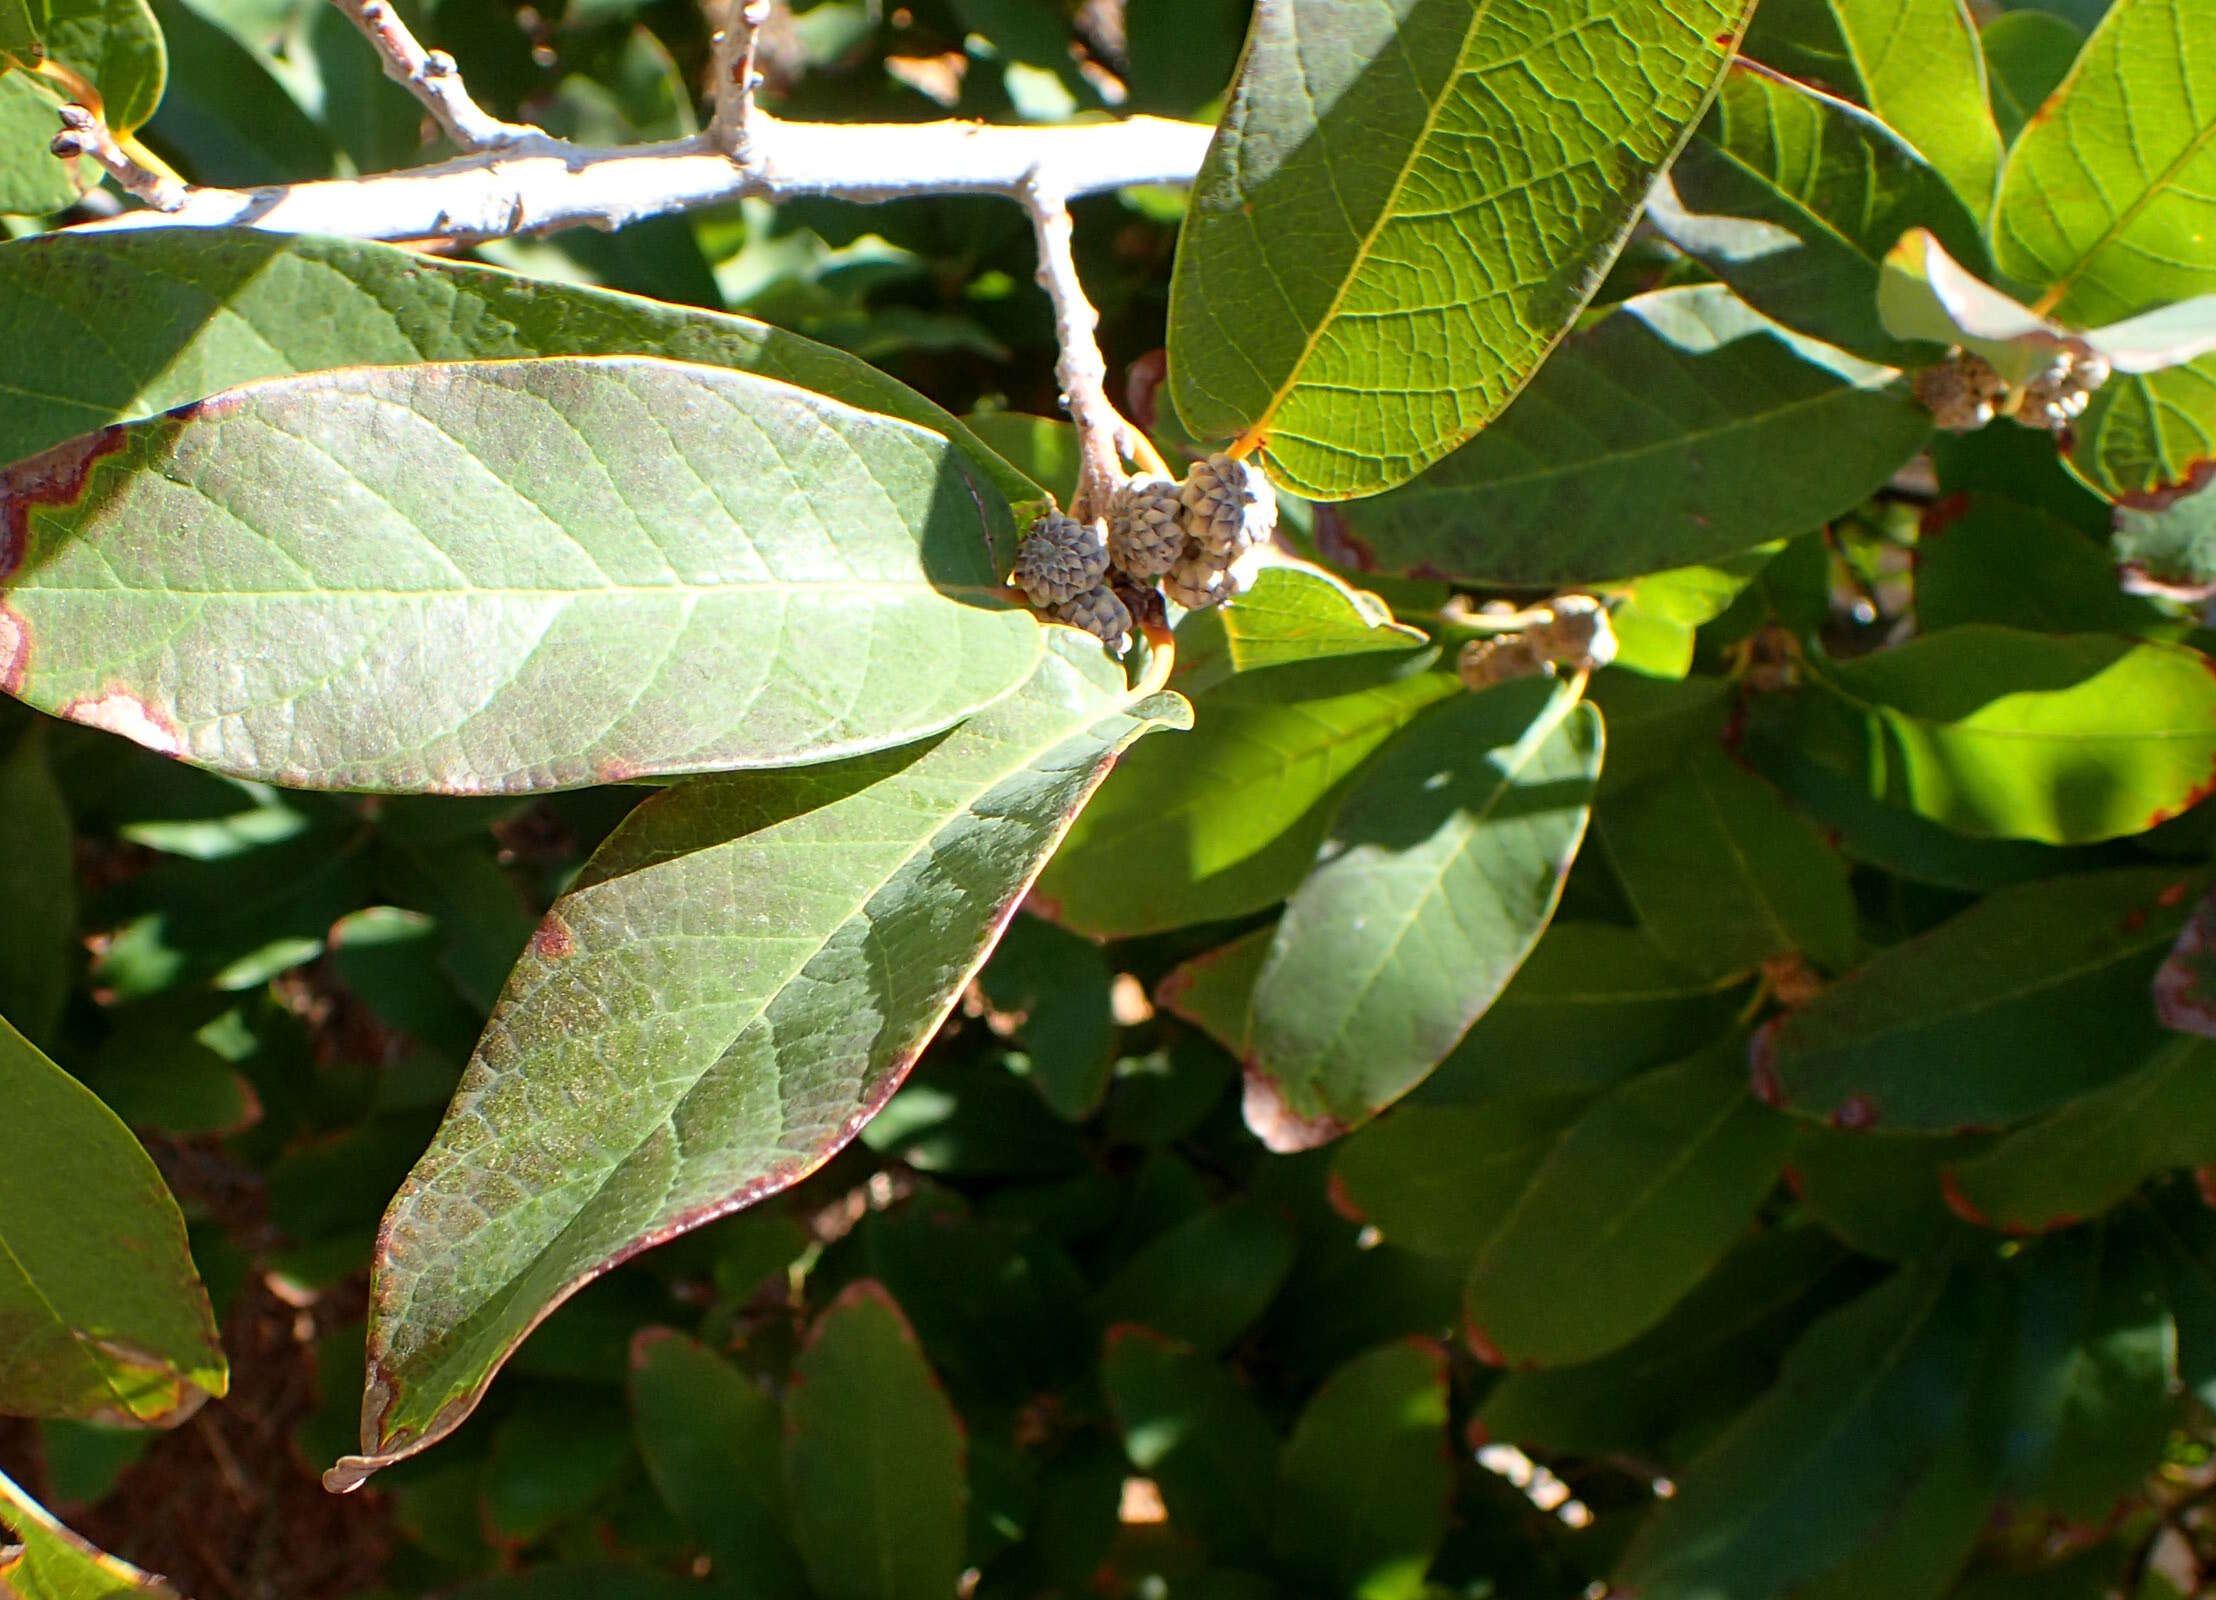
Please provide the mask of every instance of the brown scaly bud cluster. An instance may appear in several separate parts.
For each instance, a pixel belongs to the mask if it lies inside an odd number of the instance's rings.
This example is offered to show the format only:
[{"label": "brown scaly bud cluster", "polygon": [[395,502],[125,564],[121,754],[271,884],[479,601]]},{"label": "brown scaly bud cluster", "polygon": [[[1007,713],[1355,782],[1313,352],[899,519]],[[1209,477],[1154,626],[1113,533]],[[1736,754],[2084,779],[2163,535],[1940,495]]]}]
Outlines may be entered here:
[{"label": "brown scaly bud cluster", "polygon": [[1944,361],[1915,373],[1914,390],[1918,402],[1932,414],[1935,424],[1944,431],[1960,433],[1974,432],[1992,421],[2007,398],[2008,385],[1988,362],[1973,353],[1958,350]]},{"label": "brown scaly bud cluster", "polygon": [[1957,350],[1946,360],[1915,374],[1916,398],[1932,413],[1936,425],[1949,432],[1972,432],[2004,414],[2023,426],[2051,431],[2066,430],[2086,409],[2093,393],[2111,374],[2110,362],[2098,355],[2064,348],[2056,349],[2048,363],[2019,386],[2010,385],[1987,361],[1971,352]]},{"label": "brown scaly bud cluster", "polygon": [[1054,511],[1038,519],[1019,547],[1014,580],[1039,610],[1091,632],[1121,654],[1133,627],[1164,621],[1163,598],[1187,610],[1224,604],[1244,588],[1235,564],[1249,551],[1268,539],[1276,527],[1276,499],[1264,474],[1250,464],[1219,453],[1195,465],[1183,484],[1156,473],[1126,480],[1114,494],[1104,526],[1088,526]]},{"label": "brown scaly bud cluster", "polygon": [[1588,595],[1566,595],[1534,610],[1523,630],[1472,640],[1464,646],[1457,660],[1457,672],[1465,686],[1474,692],[1517,678],[1539,675],[1563,668],[1576,672],[1598,670],[1616,657],[1617,643],[1602,603]]}]

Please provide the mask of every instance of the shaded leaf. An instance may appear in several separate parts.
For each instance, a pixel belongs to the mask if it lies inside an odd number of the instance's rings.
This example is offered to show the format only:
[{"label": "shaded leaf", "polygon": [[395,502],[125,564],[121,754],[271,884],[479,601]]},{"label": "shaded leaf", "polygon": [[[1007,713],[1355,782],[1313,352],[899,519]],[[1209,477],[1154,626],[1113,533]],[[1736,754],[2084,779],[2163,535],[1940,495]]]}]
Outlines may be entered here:
[{"label": "shaded leaf", "polygon": [[1775,1182],[1784,1160],[1790,1126],[1747,1095],[1735,1042],[1627,1081],[1594,1103],[1549,1153],[1475,1260],[1466,1298],[1472,1345],[1494,1364],[1567,1365],[1593,1359],[1623,1345],[1660,1320],[1736,1241]]},{"label": "shaded leaf", "polygon": [[2004,142],[2012,142],[2068,74],[2084,42],[2084,34],[2066,18],[2049,11],[2029,9],[1995,15],[1982,25],[1978,35],[1985,59],[1993,114]]},{"label": "shaded leaf", "polygon": [[1028,612],[998,597],[1000,524],[959,452],[939,436],[752,375],[656,360],[597,358],[412,367],[283,379],[65,445],[0,477],[0,502],[25,528],[0,589],[0,682],[40,707],[236,775],[339,789],[516,792],[663,773],[832,759],[931,734],[1006,693],[1031,673],[1043,636]]},{"label": "shaded leaf", "polygon": [[2216,496],[2209,487],[2216,474],[2197,470],[2189,487],[2182,492],[2139,496],[2120,502],[2115,510],[2114,555],[2128,587],[2192,603],[2216,600]]},{"label": "shaded leaf", "polygon": [[818,1319],[795,1365],[785,1419],[784,1470],[794,1529],[816,1593],[826,1600],[940,1600],[953,1591],[964,1558],[964,1510],[967,1494],[962,1429],[895,1302],[875,1283],[864,1280],[849,1286]]},{"label": "shaded leaf", "polygon": [[1227,1347],[1259,1319],[1284,1282],[1293,1264],[1298,1242],[1287,1225],[1255,1201],[1245,1200],[1206,1210],[1158,1234],[1127,1261],[1093,1298],[1090,1308],[1100,1323],[1136,1323],[1209,1354]]},{"label": "shaded leaf", "polygon": [[631,1432],[620,1409],[608,1397],[597,1395],[558,1406],[545,1403],[523,1407],[503,1420],[494,1432],[480,1484],[484,1519],[489,1536],[502,1543],[527,1544],[539,1540],[604,1500],[623,1480],[634,1460]]},{"label": "shaded leaf", "polygon": [[716,1569],[750,1593],[767,1597],[799,1597],[807,1592],[788,1526],[780,1464],[781,1425],[777,1407],[769,1394],[699,1342],[665,1330],[645,1329],[632,1343],[629,1390],[637,1447],[657,1491],[687,1529],[710,1550]]},{"label": "shaded leaf", "polygon": [[0,1103],[9,1107],[7,1153],[0,1166],[0,1408],[17,1415],[74,1418],[144,1426],[172,1426],[227,1386],[227,1369],[208,1302],[186,1247],[182,1217],[149,1157],[113,1114],[0,1019]]},{"label": "shaded leaf", "polygon": [[1280,1442],[1265,1413],[1225,1365],[1181,1347],[1139,1324],[1110,1328],[1099,1375],[1132,1467],[1157,1482],[1172,1524],[1229,1556],[1260,1550],[1266,1537],[1271,1509],[1270,1488]]},{"label": "shaded leaf", "polygon": [[2127,1198],[2145,1179],[2165,1170],[2216,1162],[2216,1050],[2204,1041],[2185,1038],[2163,1047],[2142,1068],[2108,1086],[2069,1102],[2044,1119],[2018,1131],[1948,1172],[1950,1196],[1959,1211],[1980,1223],[2010,1231],[2041,1231],[2096,1216]]},{"label": "shaded leaf", "polygon": [[1454,1478],[1447,1437],[1448,1365],[1446,1351],[1427,1339],[1409,1338],[1361,1355],[1332,1375],[1308,1403],[1280,1459],[1274,1545],[1282,1561],[1322,1591],[1367,1600],[1412,1600],[1423,1592],[1423,1577],[1447,1529]]},{"label": "shaded leaf", "polygon": [[1806,1124],[1795,1130],[1784,1178],[1806,1214],[1857,1252],[1881,1260],[1904,1262],[1932,1259],[1975,1238],[1970,1226],[1949,1202],[1944,1176],[1950,1163],[1976,1154],[1986,1141],[1977,1135],[1905,1136]]},{"label": "shaded leaf", "polygon": [[1422,717],[1378,754],[1349,791],[1312,870],[1289,899],[1253,993],[1245,1107],[1247,1124],[1275,1151],[1307,1148],[1344,1133],[1402,1095],[1442,1060],[1511,978],[1549,921],[1584,834],[1603,744],[1599,714],[1567,686],[1538,678],[1455,699]]},{"label": "shaded leaf", "polygon": [[1187,959],[1162,980],[1155,992],[1156,1004],[1206,1033],[1228,1053],[1243,1061],[1249,1048],[1252,991],[1272,948],[1275,924],[1253,930],[1228,944]]},{"label": "shaded leaf", "polygon": [[2156,1009],[2165,1027],[2216,1039],[2216,894],[2201,902],[2156,976],[2154,990]]},{"label": "shaded leaf", "polygon": [[617,1260],[793,1184],[840,1148],[893,1094],[1114,753],[1152,727],[1183,723],[1182,701],[1132,692],[1092,640],[1059,632],[1029,685],[932,745],[788,773],[703,778],[665,791],[632,813],[547,916],[503,995],[438,1137],[391,1205],[375,1270],[363,1454],[333,1470],[333,1487],[352,1486],[389,1460],[424,1448],[460,1423],[513,1346],[557,1303]]},{"label": "shaded leaf", "polygon": [[1894,946],[1784,1018],[1756,1044],[1754,1075],[1767,1098],[1798,1115],[1839,1121],[1851,1128],[1932,1132],[2006,1125],[2111,1083],[2144,1063],[2165,1036],[2143,997],[2153,970],[2184,920],[2187,880],[2171,869],[2133,868],[2065,877],[2003,889],[1918,938]]},{"label": "shaded leaf", "polygon": [[1517,586],[1556,586],[1623,577],[1725,557],[1805,529],[1858,503],[1886,481],[1929,438],[1930,418],[1890,372],[1796,337],[1761,318],[1717,284],[1640,295],[1568,339],[1500,422],[1407,486],[1339,510],[1363,567]]},{"label": "shaded leaf", "polygon": [[1860,108],[1743,62],[1728,75],[1705,121],[1650,200],[1649,213],[1668,239],[1706,264],[1752,307],[1785,325],[1875,361],[1897,361],[1918,352],[1887,333],[1877,316],[1876,291],[1886,256],[1908,229],[1924,226],[1945,240],[1956,257],[1976,261],[1984,254],[1976,222],[1944,180],[1900,135]]},{"label": "shaded leaf", "polygon": [[76,923],[77,898],[72,825],[68,807],[49,770],[45,727],[34,722],[9,746],[0,746],[0,867],[0,906],[8,906],[8,953],[0,963],[0,1017],[9,1018],[33,1042],[48,1042],[67,998],[71,976],[71,945]]},{"label": "shaded leaf", "polygon": [[1569,20],[1533,0],[1474,7],[1465,0],[1403,0],[1355,8],[1329,0],[1289,0],[1257,10],[1232,100],[1197,181],[1181,237],[1170,311],[1170,382],[1178,414],[1195,435],[1261,445],[1273,477],[1312,500],[1373,493],[1413,475],[1490,420],[1520,388],[1597,287],[1657,173],[1677,150],[1720,76],[1751,6],[1717,0],[1600,0]]},{"label": "shaded leaf", "polygon": [[1855,910],[1844,863],[1774,789],[1712,744],[1681,753],[1672,773],[1602,802],[1595,827],[1642,926],[1663,954],[1694,973],[1719,979],[1749,972],[1768,958],[1797,953],[1832,971],[1851,965],[1856,951]]},{"label": "shaded leaf", "polygon": [[1339,1197],[1392,1244],[1456,1264],[1468,1263],[1494,1234],[1544,1162],[1590,1102],[1574,1092],[1480,1106],[1404,1104],[1356,1132],[1339,1147],[1331,1168]]},{"label": "shaded leaf", "polygon": [[2041,505],[1995,493],[1975,492],[1943,501],[1924,517],[1914,556],[1915,608],[1919,627],[1926,632],[1982,623],[2053,633],[2108,631],[2145,634],[2163,631],[2168,619],[2144,598],[2123,592],[2108,551]]},{"label": "shaded leaf", "polygon": [[1098,947],[1036,917],[1022,916],[1013,920],[979,978],[980,988],[995,1010],[1010,1015],[1028,1056],[1029,1076],[1050,1107],[1067,1121],[1081,1121],[1097,1109],[1109,1086],[1118,1032],[1112,1004],[1113,969]]},{"label": "shaded leaf", "polygon": [[2047,635],[1978,624],[1924,636],[1852,661],[1820,665],[1806,709],[1813,724],[1801,735],[1809,755],[1840,773],[1862,776],[1872,796],[1969,835],[2079,844],[2145,831],[2200,802],[2216,778],[2216,671],[2196,650],[2095,634]]}]

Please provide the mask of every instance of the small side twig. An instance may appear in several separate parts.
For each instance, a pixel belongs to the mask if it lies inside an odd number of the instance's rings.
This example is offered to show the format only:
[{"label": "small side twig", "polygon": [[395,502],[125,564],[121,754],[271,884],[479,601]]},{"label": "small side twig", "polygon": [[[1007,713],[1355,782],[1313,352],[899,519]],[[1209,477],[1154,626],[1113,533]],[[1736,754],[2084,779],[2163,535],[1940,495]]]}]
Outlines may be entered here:
[{"label": "small side twig", "polygon": [[386,0],[332,0],[378,51],[387,76],[407,89],[419,101],[451,142],[464,151],[486,150],[510,143],[533,130],[498,119],[477,104],[464,85],[453,57],[442,51],[426,50]]},{"label": "small side twig", "polygon": [[1085,294],[1077,272],[1072,245],[1073,225],[1065,192],[1049,183],[1042,169],[1034,168],[1022,181],[1018,195],[1032,221],[1040,259],[1036,279],[1049,296],[1054,308],[1059,355],[1056,370],[1064,405],[1079,432],[1080,476],[1071,500],[1070,515],[1085,523],[1106,516],[1111,498],[1123,477],[1122,462],[1141,457],[1139,432],[1117,411],[1106,392],[1107,367],[1097,340],[1098,315]]},{"label": "small side twig", "polygon": [[159,212],[170,213],[182,209],[188,197],[186,186],[143,165],[126,151],[99,114],[79,103],[67,103],[58,109],[62,128],[48,146],[53,155],[64,160],[91,158],[125,190]]},{"label": "small side twig", "polygon": [[742,167],[753,167],[758,159],[754,136],[756,120],[755,97],[763,79],[756,66],[760,35],[769,15],[769,0],[730,0],[727,22],[712,39],[713,109],[709,131],[711,141]]}]

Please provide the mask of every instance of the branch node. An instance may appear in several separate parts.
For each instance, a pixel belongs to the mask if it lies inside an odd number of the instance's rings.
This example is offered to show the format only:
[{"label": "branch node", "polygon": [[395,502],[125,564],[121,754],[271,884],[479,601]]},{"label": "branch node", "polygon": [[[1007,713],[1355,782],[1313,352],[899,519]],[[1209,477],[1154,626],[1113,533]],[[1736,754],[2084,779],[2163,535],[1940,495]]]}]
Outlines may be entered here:
[{"label": "branch node", "polygon": [[142,164],[124,149],[119,140],[98,114],[82,104],[66,103],[57,109],[62,129],[50,142],[49,151],[63,161],[89,157],[126,191],[157,211],[173,213],[183,208],[188,198],[187,186]]},{"label": "branch node", "polygon": [[455,58],[443,51],[425,49],[387,0],[333,0],[379,54],[387,76],[407,89],[422,105],[447,138],[465,152],[485,151],[513,143],[533,130],[495,118],[475,102],[462,81]]},{"label": "branch node", "polygon": [[761,165],[756,139],[763,119],[756,105],[756,94],[766,80],[756,66],[760,35],[770,16],[769,0],[731,0],[726,26],[716,32],[711,41],[714,78],[714,107],[708,132],[712,143],[750,173]]}]

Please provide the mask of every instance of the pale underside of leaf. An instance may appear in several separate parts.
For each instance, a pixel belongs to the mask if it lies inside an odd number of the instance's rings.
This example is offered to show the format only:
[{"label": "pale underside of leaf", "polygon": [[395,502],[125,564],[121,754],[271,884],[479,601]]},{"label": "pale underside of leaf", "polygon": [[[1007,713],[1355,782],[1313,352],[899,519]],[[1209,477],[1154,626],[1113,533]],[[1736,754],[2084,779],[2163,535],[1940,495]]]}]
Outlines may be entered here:
[{"label": "pale underside of leaf", "polygon": [[387,1210],[374,1269],[362,1456],[346,1458],[325,1480],[339,1490],[445,1436],[473,1409],[500,1363],[529,1330],[586,1281],[641,1250],[791,1185],[828,1159],[883,1105],[990,949],[1044,860],[1119,750],[1152,727],[1184,725],[1182,700],[1130,689],[1091,640],[1063,630],[1024,689],[931,744],[793,772],[698,778],[650,799],[611,838],[546,918],[493,1015],[438,1137]]},{"label": "pale underside of leaf", "polygon": [[341,371],[266,382],[61,446],[0,476],[0,686],[50,711],[234,775],[296,786],[376,791],[517,792],[694,771],[830,759],[934,733],[1021,684],[1040,654],[1042,630],[999,589],[996,496],[944,437],[744,372],[644,358],[567,358]]}]

